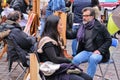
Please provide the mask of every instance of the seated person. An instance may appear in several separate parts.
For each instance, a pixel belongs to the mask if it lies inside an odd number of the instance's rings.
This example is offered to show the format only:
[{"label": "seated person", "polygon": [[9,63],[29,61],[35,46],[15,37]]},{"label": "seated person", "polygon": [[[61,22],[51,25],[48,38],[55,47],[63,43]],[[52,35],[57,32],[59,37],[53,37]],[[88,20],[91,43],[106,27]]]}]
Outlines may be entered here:
[{"label": "seated person", "polygon": [[93,8],[91,7],[85,7],[84,9],[83,7],[82,13],[83,21],[81,25],[80,26],[80,27],[77,32],[73,32],[67,31],[67,38],[72,39],[77,37],[78,42],[79,42],[77,50],[77,55],[73,58],[72,63],[77,64],[75,65],[79,65],[84,62],[88,62],[88,66],[87,73],[93,78],[95,74],[97,66],[98,63],[102,62],[106,62],[108,61],[110,57],[109,48],[111,44],[112,40],[110,35],[105,26],[102,24],[96,19],[95,18],[95,12]]},{"label": "seated person", "polygon": [[10,15],[7,16],[7,20],[3,23],[0,25],[0,33],[5,32],[3,31],[8,31],[8,32],[7,34],[3,34],[5,35],[4,40],[6,40],[7,44],[8,44],[7,48],[8,48],[7,52],[8,54],[7,58],[10,59],[12,60],[10,61],[13,61],[19,58],[20,58],[21,62],[22,62],[23,66],[29,66],[26,64],[27,58],[26,60],[26,55],[28,55],[28,53],[31,49],[31,47],[32,47],[34,43],[31,43],[34,41],[32,37],[27,35],[27,34],[23,32],[21,26],[20,27],[19,23],[21,19],[21,15],[19,11],[14,11],[8,14]]},{"label": "seated person", "polygon": [[[55,63],[55,64],[59,64],[62,66],[60,67],[64,67],[61,65],[64,65],[65,62],[66,66],[67,67],[63,66],[65,67],[61,69],[61,68],[59,69],[53,74],[49,76],[46,76],[46,79],[49,80],[92,80],[90,76],[89,76],[83,72],[82,71],[82,70],[78,68],[80,71],[81,72],[77,74],[73,73],[71,74],[67,73],[68,68],[69,69],[71,63],[74,68],[76,66],[70,62],[72,61],[64,57],[62,45],[60,38],[60,34],[61,34],[63,28],[61,20],[58,16],[51,15],[49,16],[48,16],[47,20],[46,18],[45,28],[42,35],[41,36],[40,42],[39,42],[38,46],[38,50],[37,50],[40,61],[43,62],[49,61]],[[68,79],[65,79],[66,78]]]}]

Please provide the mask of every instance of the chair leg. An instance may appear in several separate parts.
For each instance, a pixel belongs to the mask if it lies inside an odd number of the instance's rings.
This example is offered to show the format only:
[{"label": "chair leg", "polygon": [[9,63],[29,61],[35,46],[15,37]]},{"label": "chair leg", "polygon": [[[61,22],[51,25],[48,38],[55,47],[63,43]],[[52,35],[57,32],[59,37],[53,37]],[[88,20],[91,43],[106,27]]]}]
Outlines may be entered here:
[{"label": "chair leg", "polygon": [[102,76],[103,76],[103,72],[101,67],[99,63],[99,68]]},{"label": "chair leg", "polygon": [[18,79],[26,72],[27,68],[25,68],[19,76],[18,76],[16,80],[20,80]]},{"label": "chair leg", "polygon": [[107,66],[106,64],[106,68],[104,72],[103,74],[103,72],[100,64],[99,63],[99,67],[101,74],[100,78],[101,76],[102,78],[102,80],[108,80],[110,79],[106,79],[105,76],[108,70],[108,68],[110,64],[110,62],[108,62]]},{"label": "chair leg", "polygon": [[110,64],[110,60],[107,65],[104,73],[103,72],[102,80],[105,80],[105,76],[108,70]]},{"label": "chair leg", "polygon": [[113,63],[116,73],[118,80],[120,80],[118,73],[117,68],[115,64],[114,60],[113,58]]},{"label": "chair leg", "polygon": [[18,61],[18,65],[24,70],[23,66],[20,64],[20,61]]}]

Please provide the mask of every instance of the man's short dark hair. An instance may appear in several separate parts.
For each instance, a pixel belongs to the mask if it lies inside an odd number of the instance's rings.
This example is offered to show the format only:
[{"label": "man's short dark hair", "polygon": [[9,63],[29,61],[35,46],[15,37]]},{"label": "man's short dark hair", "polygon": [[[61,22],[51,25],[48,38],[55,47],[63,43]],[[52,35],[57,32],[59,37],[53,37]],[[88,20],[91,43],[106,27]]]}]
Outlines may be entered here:
[{"label": "man's short dark hair", "polygon": [[17,21],[20,17],[21,15],[19,11],[13,11],[15,12],[11,12],[8,16],[7,18],[8,20]]},{"label": "man's short dark hair", "polygon": [[90,11],[90,16],[94,16],[95,18],[95,10],[91,7],[86,7],[82,9],[82,13],[86,11]]}]

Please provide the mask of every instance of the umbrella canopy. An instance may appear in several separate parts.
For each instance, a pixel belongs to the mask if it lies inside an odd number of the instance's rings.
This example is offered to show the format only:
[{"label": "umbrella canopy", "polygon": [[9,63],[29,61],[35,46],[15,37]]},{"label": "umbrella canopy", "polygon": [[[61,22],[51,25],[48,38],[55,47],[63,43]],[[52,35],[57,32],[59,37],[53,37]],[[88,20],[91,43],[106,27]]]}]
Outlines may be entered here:
[{"label": "umbrella canopy", "polygon": [[113,13],[112,19],[113,17],[113,20],[118,27],[120,28],[120,6],[118,6],[114,11],[113,9],[112,15]]},{"label": "umbrella canopy", "polygon": [[110,14],[108,22],[108,27],[107,25],[108,30],[111,35],[115,34],[116,32],[120,30],[120,6],[119,6],[114,10],[113,10],[112,14]]}]

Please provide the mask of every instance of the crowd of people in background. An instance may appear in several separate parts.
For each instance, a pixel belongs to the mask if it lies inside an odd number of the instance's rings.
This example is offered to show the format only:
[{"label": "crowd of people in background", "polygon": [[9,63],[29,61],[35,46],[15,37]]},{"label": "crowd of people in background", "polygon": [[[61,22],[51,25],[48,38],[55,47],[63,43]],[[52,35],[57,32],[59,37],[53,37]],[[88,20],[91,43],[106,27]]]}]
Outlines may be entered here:
[{"label": "crowd of people in background", "polygon": [[[50,75],[45,75],[46,79],[47,80],[93,80],[96,72],[97,65],[101,62],[106,62],[109,60],[110,56],[109,48],[111,44],[111,36],[107,30],[105,25],[103,23],[102,25],[101,14],[101,8],[99,2],[99,0],[39,0],[41,1],[40,6],[41,15],[40,20],[40,26],[38,27],[39,33],[38,33],[41,38],[39,42],[38,48],[37,53],[38,51],[38,56],[42,62],[50,61],[51,62],[55,64],[60,64],[60,66],[55,73],[54,73]],[[7,29],[7,36],[1,38],[9,38],[8,35],[10,36],[10,34],[14,34],[14,31],[23,31],[24,27],[26,27],[26,25],[28,18],[29,13],[32,9],[32,1],[30,0],[7,0],[7,2],[5,6],[4,7],[1,3],[0,6],[0,15],[1,19],[0,24],[1,26],[4,22],[11,25],[15,28],[17,25],[17,29],[10,28]],[[53,12],[58,11],[63,12],[68,14],[68,12],[70,13],[67,19],[67,23],[66,38],[68,39],[72,39],[72,46],[71,44],[72,50],[72,54],[73,58],[71,59],[66,58],[63,53],[62,43],[60,34],[61,34],[63,28],[62,25],[63,25],[59,16],[55,16]],[[88,62],[88,66],[87,73],[86,73],[78,66],[81,64],[85,62]],[[31,42],[30,43],[26,43],[24,44],[24,48],[32,45],[33,43]],[[10,54],[11,49],[8,44],[8,50]],[[25,39],[29,36],[25,34]],[[26,66],[28,66],[29,65],[22,63]],[[14,11],[14,15],[12,14]],[[23,22],[20,21],[23,20]],[[31,39],[30,40],[27,41],[31,41]],[[12,15],[13,17],[10,16]],[[1,31],[0,34],[1,36]],[[19,36],[22,38],[20,35]],[[20,39],[18,42],[19,43]]]}]

